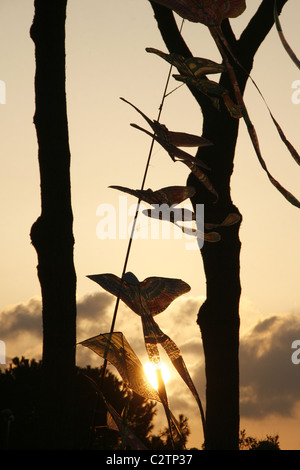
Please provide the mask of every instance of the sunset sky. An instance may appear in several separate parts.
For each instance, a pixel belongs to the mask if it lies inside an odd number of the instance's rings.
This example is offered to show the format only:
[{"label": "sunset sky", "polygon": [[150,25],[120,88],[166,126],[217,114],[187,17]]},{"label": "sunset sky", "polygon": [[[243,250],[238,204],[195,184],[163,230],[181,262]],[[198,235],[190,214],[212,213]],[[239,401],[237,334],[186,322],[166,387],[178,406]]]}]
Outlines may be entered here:
[{"label": "sunset sky", "polygon": [[[119,237],[119,210],[126,200],[128,211],[122,219],[131,227],[136,199],[108,187],[117,185],[140,189],[151,141],[149,137],[130,126],[133,121],[148,130],[146,123],[120,96],[133,103],[152,119],[156,119],[169,69],[168,63],[144,50],[150,46],[166,52],[148,0],[118,0],[113,2],[68,0],[66,29],[67,93],[70,149],[72,157],[71,168],[78,306],[77,342],[110,330],[115,299],[85,276],[108,272],[121,276],[129,239]],[[232,198],[243,216],[241,231],[241,340],[240,359],[241,381],[241,429],[258,438],[279,434],[282,449],[300,449],[300,366],[292,363],[292,342],[300,339],[300,254],[299,249],[300,211],[286,201],[272,185],[258,162],[244,123],[241,122],[232,183]],[[0,5],[0,79],[6,84],[6,103],[0,104],[1,214],[1,244],[0,339],[6,343],[6,364],[15,356],[40,359],[42,351],[40,289],[36,271],[37,258],[29,237],[30,228],[40,213],[40,188],[35,128],[33,124],[34,106],[34,44],[28,35],[34,12],[33,0],[1,0]],[[176,238],[171,227],[171,239],[138,238],[133,241],[128,267],[141,281],[150,275],[181,278],[191,286],[191,291],[178,299],[156,318],[158,324],[179,346],[201,398],[205,402],[204,364],[200,334],[196,321],[198,310],[205,298],[205,278],[199,249],[188,249],[190,239]],[[257,54],[252,76],[289,140],[300,151],[299,125],[300,95],[295,87],[300,88],[300,72],[282,47],[274,27]],[[257,131],[263,156],[271,173],[300,200],[300,170],[279,138],[265,105],[254,86],[249,81],[245,96],[248,111]],[[171,130],[201,134],[202,116],[190,93],[183,85],[166,98],[160,120]],[[160,146],[155,144],[145,186],[154,190],[166,186],[186,184],[188,169],[179,162],[175,164]],[[184,413],[188,417],[192,433],[189,445],[202,445],[201,428],[196,404],[187,388],[172,374],[169,389],[170,406],[174,414]],[[122,331],[142,362],[147,360],[140,319],[121,302],[115,330]],[[183,35],[194,55],[220,61],[220,56],[205,26],[184,22]],[[299,25],[300,1],[289,0],[280,18],[286,39],[300,57]],[[109,207],[115,210],[117,236],[110,239],[100,239],[97,228],[103,217],[103,210]],[[231,22],[237,37],[259,5],[259,0],[248,0],[246,12]],[[77,346],[77,364],[101,365],[102,359],[81,346]],[[150,220],[140,215],[136,237],[142,234]],[[179,85],[172,77],[169,92]]]}]

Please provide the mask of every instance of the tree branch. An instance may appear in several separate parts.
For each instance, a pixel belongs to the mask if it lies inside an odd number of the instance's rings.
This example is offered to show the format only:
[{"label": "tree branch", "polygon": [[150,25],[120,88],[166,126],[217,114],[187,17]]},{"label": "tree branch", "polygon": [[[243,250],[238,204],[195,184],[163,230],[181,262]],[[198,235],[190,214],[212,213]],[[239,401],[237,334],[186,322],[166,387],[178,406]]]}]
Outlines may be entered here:
[{"label": "tree branch", "polygon": [[179,30],[172,10],[156,3],[150,0],[150,3],[154,12],[154,15],[158,25],[159,30],[169,52],[179,54],[187,58],[192,56],[192,54],[185,42]]},{"label": "tree branch", "polygon": [[[257,11],[254,15],[241,35],[237,43],[238,53],[239,59],[243,60],[242,65],[249,74],[253,65],[254,56],[262,43],[270,31],[274,24],[274,0],[263,0]],[[244,89],[248,78],[244,73],[240,73],[238,78],[240,87],[242,90]],[[278,14],[280,14],[284,5],[286,4],[288,0],[277,0]]]}]

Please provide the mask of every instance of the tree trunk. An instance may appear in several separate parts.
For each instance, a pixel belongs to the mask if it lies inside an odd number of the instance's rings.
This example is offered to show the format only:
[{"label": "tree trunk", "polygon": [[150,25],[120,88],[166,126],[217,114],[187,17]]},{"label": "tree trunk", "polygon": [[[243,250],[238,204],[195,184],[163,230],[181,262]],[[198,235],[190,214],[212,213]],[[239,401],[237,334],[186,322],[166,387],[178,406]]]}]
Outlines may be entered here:
[{"label": "tree trunk", "polygon": [[73,235],[73,220],[70,190],[70,157],[66,103],[65,80],[65,38],[66,0],[35,0],[35,14],[30,33],[35,45],[36,68],[35,85],[36,108],[34,118],[38,143],[38,153],[41,187],[41,214],[31,228],[31,239],[38,255],[38,277],[41,284],[43,328],[43,357],[44,385],[42,396],[40,421],[44,424],[42,446],[49,448],[68,448],[72,446],[72,410],[71,406],[72,388],[75,369],[76,327],[76,277],[73,259],[74,240]]},{"label": "tree trunk", "polygon": [[[205,448],[209,450],[238,450],[239,430],[239,305],[241,291],[239,263],[241,245],[239,238],[239,224],[218,229],[222,238],[218,243],[205,242],[201,252],[206,278],[206,300],[199,310],[198,321],[202,336],[205,358],[206,382],[206,437]],[[207,174],[219,196],[217,203],[192,173],[187,182],[196,188],[196,193],[192,200],[193,205],[204,204],[205,210],[205,222],[221,223],[230,212],[240,213],[231,201],[230,184],[239,126],[239,121],[230,117],[224,106],[219,112],[213,108],[210,101],[195,89],[189,88],[201,108],[203,115],[203,136],[213,142],[214,147],[199,148],[197,156],[212,169]],[[223,32],[235,55],[244,70],[242,70],[231,60],[241,92],[243,93],[253,64],[253,60],[256,52],[270,30],[274,22],[273,12],[274,4],[273,0],[264,0],[238,40],[234,36],[228,20],[224,21],[222,25]],[[191,54],[178,29],[171,10],[151,2],[161,35],[170,53],[176,53],[188,58]],[[226,72],[221,75],[220,83],[231,92],[231,98],[235,97]],[[279,14],[287,0],[279,0],[278,5]],[[205,51],[200,51],[200,56],[205,57]]]}]

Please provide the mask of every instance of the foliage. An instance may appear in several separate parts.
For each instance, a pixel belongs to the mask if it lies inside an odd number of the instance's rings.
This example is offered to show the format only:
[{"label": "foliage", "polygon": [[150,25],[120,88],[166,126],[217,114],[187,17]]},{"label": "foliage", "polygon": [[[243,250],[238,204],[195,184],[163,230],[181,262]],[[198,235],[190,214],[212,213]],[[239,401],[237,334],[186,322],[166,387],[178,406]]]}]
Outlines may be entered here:
[{"label": "foliage", "polygon": [[[179,427],[181,436],[174,439],[173,445],[175,450],[182,450],[186,448],[187,440],[190,433],[189,425],[188,424],[188,419],[181,414],[180,413],[178,423]],[[157,436],[151,436],[151,449],[164,450],[171,449],[172,445],[170,437],[170,433],[168,428],[166,428]]]},{"label": "foliage", "polygon": [[[0,371],[0,387],[1,391],[0,402],[0,448],[19,449],[39,449],[37,414],[40,398],[40,388],[42,373],[42,361],[30,360],[23,358],[14,358],[6,371]],[[99,387],[101,380],[102,368],[93,368],[88,366],[84,368],[77,367],[74,388],[75,410],[76,414],[75,444],[77,449],[118,449],[122,445],[119,433],[109,425],[107,415],[107,410],[102,400],[98,397],[90,381],[91,378]],[[153,433],[153,420],[156,414],[156,403],[146,399],[126,389],[123,384],[113,373],[106,371],[105,379],[103,383],[102,391],[116,411],[126,419],[126,423],[131,430],[147,448],[168,448],[169,443],[165,431],[156,437]],[[179,421],[185,444],[189,433],[187,419],[181,415]]]},{"label": "foliage", "polygon": [[275,436],[266,435],[266,438],[262,440],[258,440],[255,438],[250,436],[246,436],[246,431],[244,429],[240,431],[239,446],[240,450],[280,450],[279,441],[279,435],[273,435]]}]

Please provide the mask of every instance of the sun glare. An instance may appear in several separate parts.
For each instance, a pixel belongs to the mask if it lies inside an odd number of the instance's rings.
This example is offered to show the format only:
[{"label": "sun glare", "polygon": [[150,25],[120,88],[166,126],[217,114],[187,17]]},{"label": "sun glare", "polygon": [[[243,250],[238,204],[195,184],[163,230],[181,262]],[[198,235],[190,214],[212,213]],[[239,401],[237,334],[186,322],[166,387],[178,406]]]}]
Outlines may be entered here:
[{"label": "sun glare", "polygon": [[[158,367],[149,362],[143,366],[147,377],[152,386],[157,390],[158,388],[156,373],[156,368]],[[167,366],[163,363],[160,364],[163,378],[165,384],[167,383],[170,377],[170,372]]]}]

